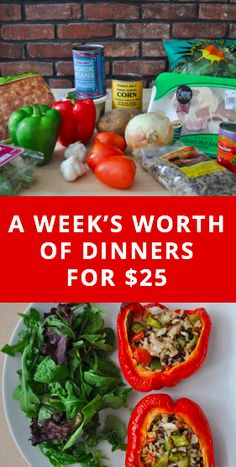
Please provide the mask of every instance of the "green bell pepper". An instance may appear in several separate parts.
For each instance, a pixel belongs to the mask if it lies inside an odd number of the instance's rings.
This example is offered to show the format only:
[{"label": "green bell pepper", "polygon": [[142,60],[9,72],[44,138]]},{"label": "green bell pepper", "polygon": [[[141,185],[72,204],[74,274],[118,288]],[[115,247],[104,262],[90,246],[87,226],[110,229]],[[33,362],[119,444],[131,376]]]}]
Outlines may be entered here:
[{"label": "green bell pepper", "polygon": [[50,159],[56,144],[57,138],[59,134],[61,126],[61,116],[60,112],[45,105],[35,104],[36,105],[25,106],[11,114],[8,122],[8,126],[11,138],[14,144],[21,147],[38,151],[43,153],[45,157],[39,165],[46,164]]}]

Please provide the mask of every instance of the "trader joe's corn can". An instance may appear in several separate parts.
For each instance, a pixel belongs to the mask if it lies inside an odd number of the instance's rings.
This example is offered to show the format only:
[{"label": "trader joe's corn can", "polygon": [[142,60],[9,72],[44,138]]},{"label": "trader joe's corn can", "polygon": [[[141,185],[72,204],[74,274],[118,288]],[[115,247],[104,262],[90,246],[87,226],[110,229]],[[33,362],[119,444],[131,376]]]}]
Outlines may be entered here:
[{"label": "trader joe's corn can", "polygon": [[106,94],[105,75],[105,70],[104,47],[101,45],[86,43],[88,44],[82,44],[72,49],[73,57],[75,81],[75,86],[77,95],[81,98],[90,98],[95,99],[103,96]]},{"label": "trader joe's corn can", "polygon": [[236,167],[236,124],[232,123],[222,122],[219,127],[218,150],[217,158],[219,162],[225,161],[223,160],[233,163]]},{"label": "trader joe's corn can", "polygon": [[131,73],[126,75],[115,76],[112,81],[112,108],[129,109],[133,109],[142,110],[142,103],[143,81],[143,76]]}]

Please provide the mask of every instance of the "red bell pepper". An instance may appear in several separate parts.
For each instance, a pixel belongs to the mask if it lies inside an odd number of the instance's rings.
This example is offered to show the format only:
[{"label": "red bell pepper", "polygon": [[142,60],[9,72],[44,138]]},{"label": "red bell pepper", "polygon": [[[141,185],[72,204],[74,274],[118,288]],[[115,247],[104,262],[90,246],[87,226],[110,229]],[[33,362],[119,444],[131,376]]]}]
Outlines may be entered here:
[{"label": "red bell pepper", "polygon": [[[184,362],[171,366],[166,366],[160,371],[154,371],[147,369],[140,365],[137,356],[133,347],[132,339],[129,335],[130,324],[132,320],[132,313],[136,318],[147,313],[147,310],[154,306],[157,306],[167,310],[167,308],[158,303],[150,304],[143,306],[137,303],[131,303],[122,306],[117,318],[118,350],[118,354],[121,368],[128,383],[135,389],[142,392],[146,392],[154,390],[158,390],[164,387],[169,387],[174,386],[184,379],[195,373],[202,365],[206,357],[208,348],[208,344],[211,327],[211,321],[209,316],[204,308],[198,308],[194,310],[184,310],[184,313],[189,315],[198,313],[202,326],[197,344],[191,354]],[[176,310],[177,313],[182,310]],[[148,363],[143,364],[148,366]]]},{"label": "red bell pepper", "polygon": [[92,99],[84,99],[76,101],[74,104],[69,100],[55,102],[52,107],[60,112],[62,117],[62,125],[60,133],[58,139],[61,144],[66,147],[73,143],[77,141],[81,141],[83,143],[87,143],[92,136],[94,132],[96,120],[96,107]]},{"label": "red bell pepper", "polygon": [[147,437],[147,433],[152,422],[158,415],[165,414],[173,415],[178,417],[184,421],[198,438],[202,454],[204,467],[215,467],[213,439],[210,427],[206,417],[201,408],[194,402],[186,398],[182,398],[174,402],[169,395],[163,394],[154,394],[145,397],[139,402],[133,411],[129,422],[128,431],[128,444],[126,454],[126,467],[145,467],[144,462],[140,459],[140,454],[143,448],[146,444]]}]

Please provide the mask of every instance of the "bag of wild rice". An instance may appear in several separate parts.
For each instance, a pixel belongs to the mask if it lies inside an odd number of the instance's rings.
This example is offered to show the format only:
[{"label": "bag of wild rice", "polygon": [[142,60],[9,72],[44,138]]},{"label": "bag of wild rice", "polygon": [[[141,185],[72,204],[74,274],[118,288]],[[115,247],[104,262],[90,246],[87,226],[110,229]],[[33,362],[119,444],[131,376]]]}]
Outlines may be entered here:
[{"label": "bag of wild rice", "polygon": [[196,148],[191,146],[184,146],[181,142],[177,142],[173,146],[158,148],[143,148],[135,152],[134,155],[140,158],[141,165],[147,171],[168,190],[174,195],[203,196],[236,196],[236,174],[232,173],[207,156]]}]

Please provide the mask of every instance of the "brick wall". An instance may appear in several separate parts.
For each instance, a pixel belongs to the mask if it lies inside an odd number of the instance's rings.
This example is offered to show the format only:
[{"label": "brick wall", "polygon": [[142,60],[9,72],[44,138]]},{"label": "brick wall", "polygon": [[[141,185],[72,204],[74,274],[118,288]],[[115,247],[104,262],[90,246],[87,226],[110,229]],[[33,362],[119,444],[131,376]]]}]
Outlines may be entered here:
[{"label": "brick wall", "polygon": [[91,40],[105,45],[106,55],[106,71],[108,79],[115,73],[137,72],[143,74],[148,82],[159,73],[168,68],[162,45],[162,38],[236,38],[236,0],[215,0],[133,1],[84,1],[70,2],[57,0],[39,1],[5,1],[0,0],[0,18],[1,22],[0,39],[0,74],[5,75],[32,70],[37,70],[46,78],[52,87],[72,87],[73,80],[72,46],[84,41]]}]

